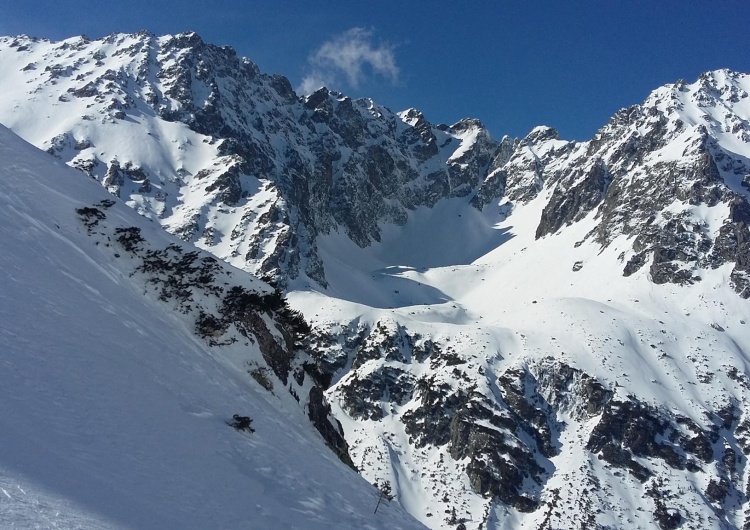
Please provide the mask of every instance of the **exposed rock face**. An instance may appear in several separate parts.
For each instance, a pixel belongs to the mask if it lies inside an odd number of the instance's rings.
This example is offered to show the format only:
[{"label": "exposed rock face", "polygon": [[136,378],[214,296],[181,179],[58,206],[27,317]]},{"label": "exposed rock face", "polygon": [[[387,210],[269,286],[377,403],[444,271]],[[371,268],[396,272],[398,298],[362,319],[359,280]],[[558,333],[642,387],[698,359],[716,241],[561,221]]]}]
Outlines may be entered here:
[{"label": "exposed rock face", "polygon": [[[431,206],[443,198],[472,196],[483,182],[494,160],[494,167],[508,157],[512,140],[496,143],[478,120],[464,120],[450,127],[431,125],[416,109],[397,114],[367,99],[354,100],[324,88],[306,97],[298,97],[284,76],[262,74],[251,61],[238,56],[233,49],[206,44],[195,32],[160,38],[148,33],[113,35],[97,41],[73,39],[59,43],[26,39],[22,53],[29,55],[26,64],[49,64],[49,68],[20,70],[29,83],[46,86],[65,96],[71,111],[85,105],[84,126],[116,125],[119,120],[148,118],[153,125],[135,133],[145,152],[156,140],[176,143],[178,154],[169,153],[159,159],[141,159],[139,153],[123,153],[118,146],[92,145],[85,132],[55,131],[48,140],[50,152],[95,176],[114,193],[137,204],[140,211],[161,221],[169,231],[211,249],[236,265],[282,283],[303,273],[323,286],[327,285],[323,265],[317,253],[315,237],[339,228],[361,247],[380,240],[382,223],[404,224],[409,211],[419,206]],[[502,193],[501,183],[483,187],[483,203]],[[224,234],[212,219],[232,213],[231,230]],[[204,195],[198,208],[181,202],[178,197]],[[252,199],[259,182],[267,189],[262,206]],[[174,123],[183,124],[192,134],[171,135]],[[204,160],[179,155],[199,146]],[[19,39],[2,43],[7,51],[17,54]],[[231,235],[233,243],[219,252],[217,244]]]},{"label": "exposed rock face", "polygon": [[533,365],[538,391],[543,393],[542,398],[548,400],[550,406],[559,411],[564,411],[572,417],[580,419],[590,418],[601,414],[605,406],[613,396],[613,392],[596,379],[581,370],[556,361],[550,356]]},{"label": "exposed rock face", "polygon": [[501,140],[495,155],[489,167],[487,176],[471,201],[471,205],[480,210],[495,199],[503,196],[505,192],[508,175],[507,170],[504,168],[513,155],[519,143],[519,141],[506,136]]},{"label": "exposed rock face", "polygon": [[[632,251],[623,256],[623,273],[630,276],[648,264],[653,282],[686,284],[700,281],[697,269],[734,263],[732,278],[738,293],[750,297],[742,221],[732,220],[719,236],[694,218],[695,207],[734,204],[737,212],[747,209],[747,190],[741,186],[750,173],[746,160],[730,149],[725,138],[748,143],[750,124],[742,109],[747,98],[742,75],[725,70],[705,74],[694,84],[679,83],[656,90],[645,103],[621,110],[588,143],[564,142],[553,127],[537,127],[521,140],[493,140],[478,120],[467,119],[450,126],[434,126],[415,108],[396,114],[368,99],[354,100],[324,88],[304,98],[296,95],[285,77],[260,73],[256,65],[227,48],[206,44],[195,32],[162,37],[141,33],[133,35],[114,34],[100,40],[72,39],[57,43],[20,38],[0,41],[0,58],[19,62],[17,81],[60,100],[71,112],[86,111],[76,131],[50,126],[50,137],[36,140],[51,152],[102,181],[106,187],[186,240],[194,241],[232,263],[282,284],[302,275],[325,287],[328,283],[315,238],[339,229],[361,247],[380,240],[382,223],[404,224],[413,208],[432,205],[445,198],[464,198],[479,210],[500,199],[524,203],[546,194],[536,236],[545,237],[592,214],[600,220],[590,236],[605,247],[621,234],[633,239]],[[93,130],[150,115],[135,141],[144,152],[170,141],[178,151],[151,159],[101,140],[95,147]],[[12,101],[0,112],[13,127]],[[203,155],[191,158],[179,153],[199,150]],[[36,98],[23,103],[33,113]],[[203,196],[196,202],[185,198]]]},{"label": "exposed rock face", "polygon": [[355,377],[340,386],[344,398],[342,402],[347,413],[353,418],[360,419],[378,420],[383,418],[386,414],[381,404],[387,402],[402,406],[412,398],[414,387],[413,376],[407,372],[396,368],[386,366],[371,374],[367,378],[360,380]]},{"label": "exposed rock face", "polygon": [[536,197],[543,188],[546,181],[558,174],[558,166],[562,165],[576,147],[575,143],[560,140],[557,131],[550,127],[540,126],[531,131],[525,138],[516,143],[516,147],[507,162],[499,169],[506,173],[506,197],[511,201],[529,201]]},{"label": "exposed rock face", "polygon": [[[696,472],[699,468],[695,461],[682,458],[679,452],[688,452],[694,446],[708,462],[712,457],[711,445],[704,433],[699,432],[698,441],[684,442],[682,446],[673,442],[678,442],[678,433],[673,430],[668,420],[650,407],[636,402],[621,402],[615,401],[607,404],[601,419],[589,438],[587,445],[588,450],[599,454],[601,458],[614,466],[626,468],[639,480],[645,481],[652,475],[648,469],[634,460],[633,456],[662,459],[670,466],[677,469],[690,469]],[[665,440],[659,443],[658,439]]]},{"label": "exposed rock face", "polygon": [[348,448],[340,422],[331,416],[331,410],[330,405],[326,402],[323,390],[316,386],[312,386],[309,393],[308,402],[308,414],[311,421],[321,434],[328,445],[335,454],[345,463],[351,467],[356,469],[349,455]]},{"label": "exposed rock face", "polygon": [[533,447],[518,447],[516,440],[516,432],[521,426],[510,417],[502,417],[479,405],[469,405],[452,416],[450,427],[450,456],[456,460],[468,460],[465,471],[469,479],[472,489],[479,494],[496,498],[522,512],[533,511],[538,505],[538,497],[523,492],[524,478],[529,478],[536,484],[542,483],[546,472],[537,462]]},{"label": "exposed rock face", "polygon": [[[623,477],[620,469],[645,489],[652,520],[660,528],[676,528],[691,516],[679,494],[665,485],[673,472],[683,473],[695,480],[711,475],[702,493],[716,506],[725,506],[735,495],[744,495],[734,446],[747,447],[747,424],[739,421],[743,413],[731,402],[712,416],[707,429],[687,417],[617,392],[617,385],[604,382],[582,370],[550,357],[527,361],[495,374],[481,358],[457,355],[451,346],[414,334],[392,322],[381,321],[370,327],[359,327],[354,341],[347,344],[329,342],[321,350],[334,379],[339,378],[330,395],[350,417],[362,423],[364,432],[371,432],[375,425],[402,424],[410,447],[399,446],[386,435],[388,450],[403,455],[433,471],[429,477],[418,479],[441,488],[457,480],[451,469],[463,475],[472,492],[522,512],[548,512],[550,522],[555,516],[555,489],[548,486],[554,471],[554,459],[577,438],[581,439],[581,482],[568,486],[581,491],[575,510],[583,523],[597,528],[597,506],[606,505],[608,489],[591,475],[591,460],[600,461],[614,476]],[[364,473],[378,468],[378,440],[360,440],[356,430],[351,434],[355,444],[354,460],[364,465]],[[717,517],[731,527],[728,511],[718,507]],[[346,364],[359,357],[360,362],[347,373]],[[467,376],[471,373],[483,374],[484,380]],[[466,494],[449,488],[459,498]],[[453,463],[444,461],[443,454],[449,456]]]},{"label": "exposed rock face", "polygon": [[[503,502],[523,512],[536,510],[550,467],[549,458],[557,454],[558,434],[563,427],[557,418],[555,407],[568,409],[571,401],[582,402],[580,414],[592,416],[601,412],[612,393],[585,373],[549,360],[539,371],[541,381],[527,368],[507,371],[494,381],[501,393],[501,400],[487,389],[481,390],[466,375],[462,368],[470,369],[473,365],[456,354],[452,347],[440,347],[431,339],[411,334],[391,322],[381,321],[371,328],[360,328],[357,340],[344,345],[329,343],[323,356],[340,360],[325,364],[337,373],[343,368],[341,352],[354,360],[351,369],[335,387],[333,396],[350,417],[363,421],[379,421],[390,416],[398,418],[415,449],[429,451],[445,446],[452,458],[460,463],[474,492]],[[415,377],[428,367],[430,376]]]},{"label": "exposed rock face", "polygon": [[[256,279],[245,276],[235,278],[231,269],[212,256],[172,243],[162,248],[142,236],[140,228],[117,226],[107,218],[107,210],[114,205],[114,201],[106,200],[94,205],[76,209],[77,215],[96,245],[109,249],[114,258],[132,261],[133,274],[144,284],[145,294],[194,319],[194,331],[218,355],[225,355],[256,380],[267,390],[273,392],[275,385],[268,380],[267,371],[273,373],[280,386],[299,402],[299,396],[307,394],[307,410],[311,421],[326,442],[342,461],[353,467],[340,425],[331,415],[320,384],[314,377],[305,378],[305,367],[312,359],[300,348],[311,330],[300,314],[289,308],[282,294]],[[290,381],[289,376],[293,371],[295,375]]]},{"label": "exposed rock face", "polygon": [[[737,184],[750,170],[743,158],[724,147],[734,141],[747,142],[747,120],[737,103],[747,97],[741,87],[741,77],[733,72],[719,71],[703,75],[694,85],[671,85],[655,91],[644,104],[621,110],[590,142],[560,146],[555,134],[548,129],[538,128],[525,139],[509,164],[517,173],[508,181],[506,196],[513,201],[530,201],[545,187],[551,191],[536,231],[538,239],[591,215],[598,219],[597,227],[588,235],[605,247],[622,234],[632,239],[632,253],[622,272],[628,277],[650,262],[650,278],[656,283],[689,284],[700,280],[697,269],[718,267],[725,263],[734,263],[733,279],[738,293],[747,298],[743,251],[736,245],[743,225],[733,218],[743,218],[742,214],[725,216],[726,226],[717,234],[693,213],[697,207],[717,208],[729,204],[737,213],[747,208],[747,193]],[[702,116],[702,123],[689,123],[697,114]]]}]

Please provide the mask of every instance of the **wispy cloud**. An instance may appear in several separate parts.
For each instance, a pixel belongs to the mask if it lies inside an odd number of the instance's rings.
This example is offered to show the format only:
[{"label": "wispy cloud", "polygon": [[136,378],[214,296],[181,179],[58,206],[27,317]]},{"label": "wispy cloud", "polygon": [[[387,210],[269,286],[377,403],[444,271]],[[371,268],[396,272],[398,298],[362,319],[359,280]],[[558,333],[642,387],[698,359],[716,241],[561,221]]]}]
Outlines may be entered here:
[{"label": "wispy cloud", "polygon": [[351,89],[360,87],[369,74],[381,76],[395,83],[399,78],[399,70],[395,60],[394,46],[386,42],[374,44],[372,30],[356,27],[350,29],[326,42],[308,58],[308,72],[303,79],[298,89],[299,92],[307,94],[325,85],[330,88],[335,88],[345,82]]}]

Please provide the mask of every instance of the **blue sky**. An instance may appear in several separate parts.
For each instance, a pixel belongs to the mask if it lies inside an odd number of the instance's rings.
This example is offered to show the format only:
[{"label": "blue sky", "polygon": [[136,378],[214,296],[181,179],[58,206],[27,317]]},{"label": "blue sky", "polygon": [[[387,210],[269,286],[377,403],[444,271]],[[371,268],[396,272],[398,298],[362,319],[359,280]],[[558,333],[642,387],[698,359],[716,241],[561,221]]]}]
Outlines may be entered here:
[{"label": "blue sky", "polygon": [[285,74],[297,89],[323,82],[353,97],[368,96],[396,111],[416,106],[433,122],[452,123],[463,117],[478,117],[496,138],[505,134],[521,137],[537,124],[557,126],[564,138],[586,140],[618,109],[642,101],[652,89],[683,77],[691,82],[703,71],[725,67],[750,72],[750,3],[746,0],[696,1],[687,0],[451,1],[442,0],[318,2],[282,0],[215,0],[208,2],[193,0],[142,0],[89,2],[78,0],[0,0],[0,34],[26,34],[56,39],[82,34],[95,38],[114,32],[130,32],[147,29],[158,34],[195,30],[208,42],[230,45],[259,65],[264,72]]}]

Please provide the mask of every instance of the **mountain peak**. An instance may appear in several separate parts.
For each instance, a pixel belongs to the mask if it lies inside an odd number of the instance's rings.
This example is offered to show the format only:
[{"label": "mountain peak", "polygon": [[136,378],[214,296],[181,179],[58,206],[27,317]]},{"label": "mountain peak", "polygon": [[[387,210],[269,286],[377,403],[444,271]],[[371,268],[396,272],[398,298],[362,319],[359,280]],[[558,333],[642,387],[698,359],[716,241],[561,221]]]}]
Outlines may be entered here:
[{"label": "mountain peak", "polygon": [[479,119],[473,118],[463,118],[449,127],[453,132],[457,134],[464,133],[471,130],[484,130],[485,128]]},{"label": "mountain peak", "polygon": [[523,141],[532,144],[548,140],[559,140],[559,134],[557,129],[549,126],[536,126],[524,137]]}]

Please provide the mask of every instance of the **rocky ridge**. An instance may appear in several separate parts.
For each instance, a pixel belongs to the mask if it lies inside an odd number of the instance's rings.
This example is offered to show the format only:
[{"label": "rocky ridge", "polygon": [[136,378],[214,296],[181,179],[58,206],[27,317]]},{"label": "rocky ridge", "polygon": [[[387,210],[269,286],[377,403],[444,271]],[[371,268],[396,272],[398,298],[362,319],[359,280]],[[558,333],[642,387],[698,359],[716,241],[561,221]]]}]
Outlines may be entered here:
[{"label": "rocky ridge", "polygon": [[[734,262],[732,280],[737,291],[748,297],[746,248],[748,163],[741,153],[750,136],[744,75],[727,71],[708,72],[692,85],[682,81],[655,91],[644,104],[621,110],[588,142],[562,142],[553,128],[537,127],[522,140],[493,140],[478,120],[468,119],[450,126],[432,124],[415,108],[397,114],[368,99],[354,100],[324,88],[299,98],[285,77],[265,74],[230,48],[207,44],[195,33],[161,37],[144,32],[134,35],[114,34],[102,39],[75,38],[56,43],[24,37],[4,38],[0,46],[9,85],[25,87],[6,102],[2,121],[25,137],[101,181],[107,188],[184,239],[195,242],[236,266],[283,283],[301,275],[327,287],[326,268],[317,249],[317,236],[341,231],[362,248],[380,240],[382,223],[404,225],[410,211],[449,198],[465,197],[477,209],[503,197],[511,205],[530,201],[546,190],[550,192],[538,223],[537,238],[551,234],[595,211],[599,223],[591,237],[604,247],[619,235],[634,237],[622,274],[630,275],[648,263],[653,282],[689,283],[698,280],[694,270]],[[731,204],[721,236],[710,238],[687,210],[663,212],[676,200],[689,206]],[[26,113],[38,111],[45,98],[54,98],[64,121],[49,117],[44,132],[30,131]],[[130,149],[102,142],[102,132],[124,120],[137,122]],[[164,153],[157,157],[144,157],[155,145]]]},{"label": "rocky ridge", "polygon": [[[341,377],[329,395],[340,411],[355,462],[373,481],[389,478],[401,487],[418,488],[466,524],[472,521],[477,528],[503,528],[512,521],[496,520],[492,513],[500,505],[526,515],[524,528],[619,528],[624,519],[645,528],[743,527],[747,511],[747,417],[736,395],[745,396],[747,378],[725,364],[721,376],[723,395],[714,407],[701,409],[704,416],[699,422],[679,411],[632,394],[614,380],[591,375],[557,355],[539,357],[529,347],[521,358],[479,346],[479,334],[452,334],[449,338],[415,333],[393,321],[381,320],[371,327],[360,325],[346,333],[326,335],[316,328],[315,350],[334,378]],[[643,513],[635,515],[610,495],[614,483],[627,490],[647,492],[637,503]],[[428,510],[419,514],[429,526],[452,528],[456,519],[444,515]],[[696,484],[676,491],[664,485],[674,483]],[[664,358],[676,353],[673,345],[662,346]],[[617,357],[628,350],[621,347],[610,354]],[[707,382],[719,375],[706,369]],[[573,454],[577,468],[566,467]]]},{"label": "rocky ridge", "polygon": [[[3,63],[16,64],[26,86],[7,110],[18,104],[33,113],[39,100],[51,97],[66,120],[53,124],[36,138],[24,133],[25,122],[4,114],[4,123],[75,167],[81,168],[144,214],[160,221],[168,230],[211,251],[235,265],[283,283],[302,274],[324,286],[328,283],[316,246],[316,236],[339,229],[361,247],[380,239],[380,223],[405,224],[408,212],[418,206],[431,206],[445,197],[468,197],[480,186],[496,155],[507,156],[478,120],[464,120],[450,127],[432,125],[415,109],[398,114],[367,99],[355,100],[323,88],[308,96],[298,98],[286,77],[262,74],[254,64],[228,48],[205,43],[194,33],[160,37],[145,32],[134,35],[115,34],[99,40],[76,38],[56,43],[23,37],[2,39]],[[118,127],[121,120],[142,124],[132,128],[131,149],[105,143],[97,132]],[[154,148],[164,152],[154,158],[143,155]],[[258,203],[258,188],[268,191]]]}]

